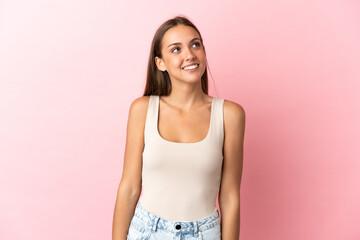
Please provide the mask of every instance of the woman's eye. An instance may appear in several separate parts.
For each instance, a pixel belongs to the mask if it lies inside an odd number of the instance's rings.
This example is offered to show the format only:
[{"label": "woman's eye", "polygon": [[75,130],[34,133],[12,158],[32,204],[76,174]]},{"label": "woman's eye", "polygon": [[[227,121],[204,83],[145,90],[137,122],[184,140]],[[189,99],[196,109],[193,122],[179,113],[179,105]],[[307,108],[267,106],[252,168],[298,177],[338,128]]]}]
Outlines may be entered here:
[{"label": "woman's eye", "polygon": [[[174,48],[173,47],[172,52],[177,52],[179,49],[178,47]],[[176,49],[177,51],[175,51]]]},{"label": "woman's eye", "polygon": [[198,46],[199,48],[200,44],[199,42],[196,42],[192,45],[196,45],[197,48]]},{"label": "woman's eye", "polygon": [[[178,47],[176,47],[172,49],[171,52],[176,53],[180,51],[180,48]],[[201,46],[200,42],[196,42],[192,44],[194,45],[192,46],[199,47]]]}]

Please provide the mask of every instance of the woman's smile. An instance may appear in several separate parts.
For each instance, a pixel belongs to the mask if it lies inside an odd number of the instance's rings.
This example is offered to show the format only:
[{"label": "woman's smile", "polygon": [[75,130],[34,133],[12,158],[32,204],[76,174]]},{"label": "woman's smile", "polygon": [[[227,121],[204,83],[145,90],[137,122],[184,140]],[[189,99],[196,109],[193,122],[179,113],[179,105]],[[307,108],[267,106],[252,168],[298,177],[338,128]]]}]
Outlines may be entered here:
[{"label": "woman's smile", "polygon": [[191,64],[193,65],[188,65],[182,68],[184,70],[188,72],[193,72],[197,70],[198,70],[199,64]]}]

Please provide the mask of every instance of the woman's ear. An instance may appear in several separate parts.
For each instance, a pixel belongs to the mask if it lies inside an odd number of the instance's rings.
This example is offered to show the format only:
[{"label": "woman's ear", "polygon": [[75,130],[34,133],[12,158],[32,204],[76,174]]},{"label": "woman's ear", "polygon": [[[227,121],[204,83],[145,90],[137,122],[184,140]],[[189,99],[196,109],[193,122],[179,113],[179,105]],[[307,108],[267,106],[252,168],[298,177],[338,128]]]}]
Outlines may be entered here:
[{"label": "woman's ear", "polygon": [[155,58],[155,62],[157,67],[160,71],[166,71],[166,68],[164,63],[162,59],[156,56]]}]

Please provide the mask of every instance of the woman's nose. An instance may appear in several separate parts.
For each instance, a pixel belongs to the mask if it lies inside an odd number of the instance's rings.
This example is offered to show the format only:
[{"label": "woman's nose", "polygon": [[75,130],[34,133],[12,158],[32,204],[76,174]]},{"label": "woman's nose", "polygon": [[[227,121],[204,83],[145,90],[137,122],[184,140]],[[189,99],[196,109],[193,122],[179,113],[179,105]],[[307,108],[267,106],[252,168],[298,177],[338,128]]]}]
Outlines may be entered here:
[{"label": "woman's nose", "polygon": [[188,51],[185,51],[186,60],[191,60],[195,58],[195,56],[191,50],[189,49],[186,50]]}]

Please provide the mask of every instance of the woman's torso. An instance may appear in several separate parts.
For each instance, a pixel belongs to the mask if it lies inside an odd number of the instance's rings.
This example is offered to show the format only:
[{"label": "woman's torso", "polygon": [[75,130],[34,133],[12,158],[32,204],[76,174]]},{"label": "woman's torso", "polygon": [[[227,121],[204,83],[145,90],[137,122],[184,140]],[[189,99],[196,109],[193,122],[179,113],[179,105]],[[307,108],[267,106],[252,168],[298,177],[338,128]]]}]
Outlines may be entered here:
[{"label": "woman's torso", "polygon": [[150,95],[146,118],[144,137],[145,144],[143,153],[142,178],[142,192],[140,197],[139,204],[150,212],[165,219],[174,220],[190,221],[203,218],[212,214],[216,211],[216,199],[220,186],[223,155],[222,151],[224,138],[223,117],[223,109],[224,99],[217,98],[213,98],[211,105],[210,122],[208,131],[206,137],[199,142],[187,143],[181,143],[169,141],[160,136],[158,129],[159,103],[159,96],[155,95]]}]

